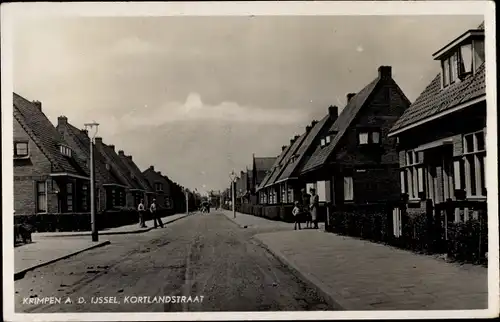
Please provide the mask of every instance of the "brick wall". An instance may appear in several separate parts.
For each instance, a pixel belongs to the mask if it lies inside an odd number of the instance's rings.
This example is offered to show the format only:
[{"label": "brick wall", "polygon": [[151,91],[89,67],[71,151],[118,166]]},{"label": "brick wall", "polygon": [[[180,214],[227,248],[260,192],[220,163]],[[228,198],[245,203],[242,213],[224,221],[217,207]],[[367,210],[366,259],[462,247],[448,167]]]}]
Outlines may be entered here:
[{"label": "brick wall", "polygon": [[[30,158],[25,160],[14,160],[14,166],[13,170],[14,176],[14,209],[17,214],[32,214],[36,212],[36,207],[35,182],[47,180],[48,176],[51,172],[51,163],[48,159],[29,136],[14,117],[13,130],[13,137],[14,141],[28,141],[28,147]],[[49,210],[57,207],[57,196],[55,196],[55,206],[54,204],[54,196],[50,196],[48,204]]]}]

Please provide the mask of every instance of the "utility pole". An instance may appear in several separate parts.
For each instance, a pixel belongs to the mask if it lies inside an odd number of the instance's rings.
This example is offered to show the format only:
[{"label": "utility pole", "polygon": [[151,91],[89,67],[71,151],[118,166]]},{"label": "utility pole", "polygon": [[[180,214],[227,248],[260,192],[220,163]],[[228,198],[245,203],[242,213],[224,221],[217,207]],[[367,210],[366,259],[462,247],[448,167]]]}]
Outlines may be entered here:
[{"label": "utility pole", "polygon": [[96,222],[96,212],[95,191],[96,187],[95,186],[94,162],[94,140],[97,133],[99,124],[94,121],[93,123],[88,123],[84,124],[85,129],[95,127],[96,130],[93,136],[90,140],[90,165],[89,163],[90,169],[90,195],[91,203],[90,201],[91,213],[91,217],[92,239],[93,242],[98,242],[98,232]]},{"label": "utility pole", "polygon": [[233,218],[236,218],[235,205],[235,183],[236,175],[234,171],[235,170],[233,170],[230,175],[231,183],[231,192],[232,204]]}]

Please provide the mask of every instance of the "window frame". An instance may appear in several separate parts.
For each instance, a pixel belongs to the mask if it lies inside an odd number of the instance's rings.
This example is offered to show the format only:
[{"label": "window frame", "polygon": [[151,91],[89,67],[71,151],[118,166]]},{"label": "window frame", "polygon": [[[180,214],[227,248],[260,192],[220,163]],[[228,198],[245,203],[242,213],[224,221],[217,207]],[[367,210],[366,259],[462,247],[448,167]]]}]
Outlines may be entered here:
[{"label": "window frame", "polygon": [[[463,189],[465,189],[466,197],[468,199],[483,199],[487,197],[486,178],[486,174],[485,170],[486,164],[486,135],[484,130],[485,129],[465,134],[464,134],[462,139],[464,152],[462,157],[463,163],[464,182],[462,184]],[[467,138],[472,136],[472,150],[469,150],[467,146]],[[478,149],[478,136],[482,136],[483,145],[483,149]]]},{"label": "window frame", "polygon": [[90,210],[89,207],[89,185],[85,183],[83,183],[81,187],[82,194],[81,195],[80,201],[81,203],[81,207],[82,211],[86,212]]},{"label": "window frame", "polygon": [[[369,143],[369,135],[370,137],[369,131],[360,131],[358,134],[358,144],[361,145],[368,145]],[[363,136],[361,135],[366,135],[366,143],[363,143],[361,137]]]},{"label": "window frame", "polygon": [[[29,151],[29,141],[27,140],[17,140],[15,141],[14,142],[14,157],[17,158],[27,158],[30,156]],[[26,146],[26,154],[19,154],[18,151],[18,144],[25,144]]]},{"label": "window frame", "polygon": [[400,176],[401,192],[407,194],[410,201],[422,200],[426,194],[426,174],[424,162],[424,154],[422,151],[406,150],[405,155],[404,166],[400,168]]},{"label": "window frame", "polygon": [[[343,198],[344,202],[353,202],[354,200],[354,185],[353,176],[351,175],[349,176],[344,176],[343,183]],[[350,199],[348,199],[349,196],[346,191],[346,179],[349,186]],[[350,181],[350,186],[349,184]]]},{"label": "window frame", "polygon": [[163,183],[159,182],[155,182],[155,191],[159,192],[163,192],[164,191],[163,188]]},{"label": "window frame", "polygon": [[69,212],[73,212],[75,211],[74,204],[74,183],[72,182],[67,182],[66,185],[66,210],[69,214]]},{"label": "window frame", "polygon": [[[48,213],[48,185],[47,181],[36,181],[36,212],[37,214]],[[45,209],[41,209],[40,206],[40,202],[39,198],[44,197]],[[43,186],[43,191],[39,191],[41,186]]]}]

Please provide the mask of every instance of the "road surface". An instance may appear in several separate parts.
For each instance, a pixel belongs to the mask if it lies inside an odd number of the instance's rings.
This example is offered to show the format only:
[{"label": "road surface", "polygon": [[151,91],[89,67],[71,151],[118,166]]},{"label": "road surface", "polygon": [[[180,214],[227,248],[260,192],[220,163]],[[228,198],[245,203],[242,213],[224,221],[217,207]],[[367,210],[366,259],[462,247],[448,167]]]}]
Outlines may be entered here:
[{"label": "road surface", "polygon": [[[170,312],[310,310],[334,310],[317,293],[298,278],[267,251],[252,240],[251,236],[259,231],[240,228],[216,210],[209,214],[189,216],[163,228],[140,234],[105,236],[112,241],[110,245],[92,250],[27,273],[24,278],[15,282],[15,305],[17,313],[86,312]],[[106,299],[114,303],[91,303],[92,300],[103,301]]]}]

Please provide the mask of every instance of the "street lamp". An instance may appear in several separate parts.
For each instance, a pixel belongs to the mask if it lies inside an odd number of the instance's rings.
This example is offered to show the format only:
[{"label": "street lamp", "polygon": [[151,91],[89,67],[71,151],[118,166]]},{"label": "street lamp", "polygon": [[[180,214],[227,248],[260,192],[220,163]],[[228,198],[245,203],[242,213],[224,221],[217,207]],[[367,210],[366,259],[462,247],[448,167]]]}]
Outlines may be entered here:
[{"label": "street lamp", "polygon": [[233,218],[236,218],[235,205],[235,189],[236,175],[234,171],[235,170],[233,170],[230,175],[231,183],[231,192],[232,204]]},{"label": "street lamp", "polygon": [[91,216],[92,238],[93,243],[98,241],[98,232],[96,223],[95,204],[96,206],[95,199],[95,186],[94,163],[94,140],[97,134],[99,124],[94,121],[93,123],[85,123],[84,125],[86,130],[94,128],[96,129],[94,134],[90,140],[90,187],[91,185],[90,193],[91,203],[90,201],[91,211]]}]

